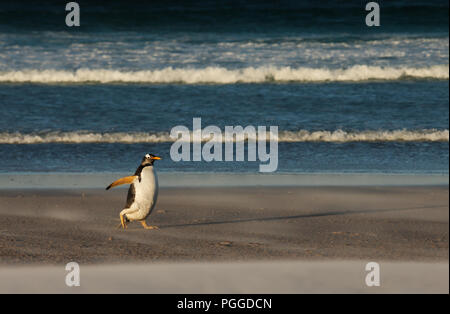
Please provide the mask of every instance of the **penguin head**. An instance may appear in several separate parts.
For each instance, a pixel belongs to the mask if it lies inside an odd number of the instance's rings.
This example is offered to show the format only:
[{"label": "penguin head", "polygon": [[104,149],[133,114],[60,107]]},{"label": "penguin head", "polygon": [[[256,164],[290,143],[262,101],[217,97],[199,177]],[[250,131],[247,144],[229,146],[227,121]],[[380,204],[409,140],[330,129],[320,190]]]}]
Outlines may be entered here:
[{"label": "penguin head", "polygon": [[146,154],[143,158],[141,164],[141,166],[152,165],[153,165],[154,161],[156,160],[160,160],[161,158],[152,154]]}]

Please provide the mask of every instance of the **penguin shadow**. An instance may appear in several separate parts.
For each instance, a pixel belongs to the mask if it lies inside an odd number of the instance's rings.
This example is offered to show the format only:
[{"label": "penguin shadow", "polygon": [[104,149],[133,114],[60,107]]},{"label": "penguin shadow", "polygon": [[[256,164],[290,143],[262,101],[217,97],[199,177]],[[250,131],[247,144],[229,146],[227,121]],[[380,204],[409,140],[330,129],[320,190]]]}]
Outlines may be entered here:
[{"label": "penguin shadow", "polygon": [[448,206],[446,203],[445,205],[425,206],[416,207],[398,208],[379,209],[351,210],[329,211],[310,214],[306,214],[286,216],[263,217],[253,218],[247,218],[230,220],[210,221],[190,223],[180,224],[160,225],[158,229],[165,229],[181,227],[208,226],[209,225],[234,224],[240,223],[255,222],[278,221],[285,220],[289,220],[320,217],[335,216],[355,214],[381,213],[386,212],[393,212],[414,210],[423,209],[429,209],[440,208]]}]

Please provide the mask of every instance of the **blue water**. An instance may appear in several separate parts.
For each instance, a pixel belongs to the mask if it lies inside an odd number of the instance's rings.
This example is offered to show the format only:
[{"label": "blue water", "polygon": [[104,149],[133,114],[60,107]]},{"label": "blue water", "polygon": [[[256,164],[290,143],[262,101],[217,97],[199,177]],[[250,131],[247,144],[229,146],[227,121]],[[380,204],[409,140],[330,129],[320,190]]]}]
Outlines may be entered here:
[{"label": "blue water", "polygon": [[203,1],[140,4],[118,1],[108,4],[78,1],[82,11],[80,28],[66,28],[64,5],[56,2],[40,4],[5,2],[0,3],[0,172],[132,172],[144,153],[151,152],[164,158],[157,164],[161,171],[252,173],[258,171],[259,162],[173,162],[169,154],[171,144],[168,135],[174,126],[184,125],[191,129],[193,117],[202,117],[202,126],[215,125],[222,129],[226,126],[278,126],[280,135],[278,173],[379,173],[448,174],[449,152],[449,75],[448,1],[380,1],[382,26],[375,28],[365,27],[365,1],[293,1],[244,3],[237,1],[220,3]]}]

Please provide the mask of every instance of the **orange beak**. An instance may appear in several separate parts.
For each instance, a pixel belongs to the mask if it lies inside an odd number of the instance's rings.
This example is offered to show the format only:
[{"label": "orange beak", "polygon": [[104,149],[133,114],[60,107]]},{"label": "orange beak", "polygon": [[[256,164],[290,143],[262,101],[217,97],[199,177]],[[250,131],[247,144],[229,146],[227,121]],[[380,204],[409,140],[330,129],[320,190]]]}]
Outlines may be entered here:
[{"label": "orange beak", "polygon": [[163,158],[156,156],[152,157],[153,160],[160,160]]}]

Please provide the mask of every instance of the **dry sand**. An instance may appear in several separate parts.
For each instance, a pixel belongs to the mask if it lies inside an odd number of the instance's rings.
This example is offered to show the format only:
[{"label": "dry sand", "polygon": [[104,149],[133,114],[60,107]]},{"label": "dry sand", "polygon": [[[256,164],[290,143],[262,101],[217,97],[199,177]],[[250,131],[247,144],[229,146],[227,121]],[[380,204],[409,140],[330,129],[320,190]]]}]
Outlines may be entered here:
[{"label": "dry sand", "polygon": [[[128,230],[115,229],[119,223],[118,214],[125,202],[126,189],[107,191],[98,189],[46,190],[0,190],[0,277],[3,283],[0,287],[0,292],[32,292],[33,288],[20,278],[53,278],[52,273],[65,272],[64,265],[72,261],[78,262],[84,269],[85,283],[96,282],[88,274],[99,274],[99,267],[109,274],[123,273],[112,282],[105,279],[103,284],[84,285],[84,292],[99,292],[106,287],[109,292],[131,292],[147,282],[147,277],[120,286],[122,290],[117,291],[114,284],[120,283],[120,278],[140,278],[138,274],[160,273],[159,281],[166,290],[160,292],[208,292],[204,284],[214,278],[199,270],[210,267],[229,284],[223,286],[211,284],[210,292],[377,292],[366,289],[360,276],[366,262],[375,261],[386,266],[387,272],[399,278],[392,278],[394,284],[378,291],[383,292],[448,292],[448,265],[449,193],[448,186],[430,187],[304,187],[180,188],[162,188],[157,206],[147,222],[160,226],[160,230],[144,230],[139,223],[131,223]],[[191,273],[190,291],[187,286],[170,284],[171,273]],[[147,271],[131,273],[126,272],[130,267],[117,264],[140,264]],[[240,278],[255,278],[259,274],[266,274],[254,284],[238,284]],[[347,281],[328,275],[353,272],[348,278],[356,278]],[[51,286],[37,292],[68,292]],[[147,285],[147,292],[157,292]],[[250,271],[262,267],[260,272]]]},{"label": "dry sand", "polygon": [[380,262],[380,286],[367,287],[365,280],[367,273],[365,269],[366,262],[358,261],[274,261],[268,262],[196,263],[167,263],[108,265],[80,265],[80,287],[68,287],[65,283],[66,272],[64,266],[46,266],[0,267],[0,293],[173,293],[177,294],[220,293],[230,294],[243,293],[261,294],[268,293],[431,293],[449,293],[449,272],[448,263]]},{"label": "dry sand", "polygon": [[110,263],[152,261],[221,261],[283,259],[374,259],[412,261],[448,261],[448,239],[449,223],[448,187],[372,187],[356,188],[334,187],[248,188],[197,188],[187,189],[171,188],[161,189],[158,205],[147,222],[159,226],[160,230],[144,230],[138,222],[130,223],[128,230],[117,229],[119,222],[118,214],[125,202],[126,190],[44,190],[0,191],[0,264],[59,264],[74,261],[81,263]]}]

